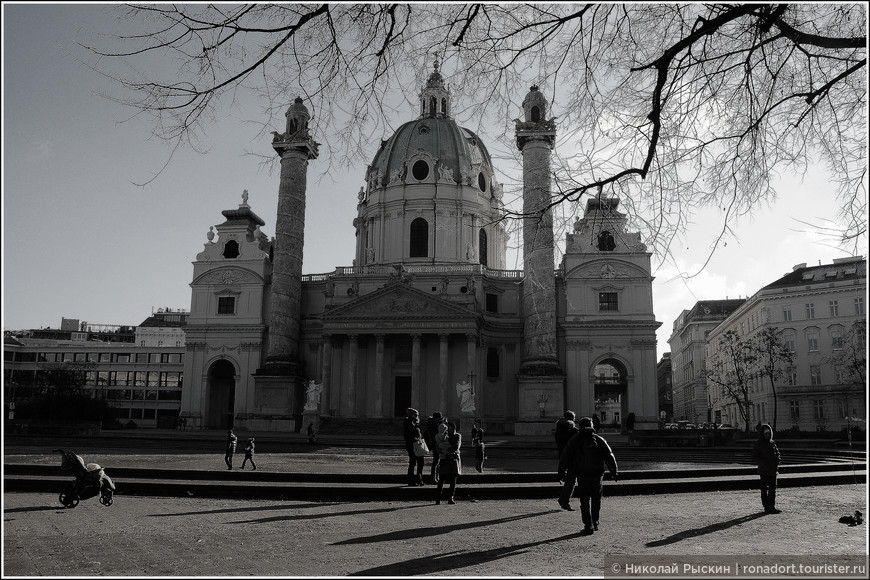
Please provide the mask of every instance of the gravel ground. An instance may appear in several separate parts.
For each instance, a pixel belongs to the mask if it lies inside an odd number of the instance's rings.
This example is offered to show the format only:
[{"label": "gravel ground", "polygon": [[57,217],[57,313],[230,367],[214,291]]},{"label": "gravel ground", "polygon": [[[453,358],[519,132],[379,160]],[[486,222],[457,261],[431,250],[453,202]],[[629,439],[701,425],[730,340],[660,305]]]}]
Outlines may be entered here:
[{"label": "gravel ground", "polygon": [[838,518],[859,509],[866,513],[866,484],[782,489],[777,497],[781,515],[762,515],[757,491],[743,491],[604,498],[600,531],[591,536],[580,536],[580,513],[558,510],[555,500],[458,501],[456,505],[406,502],[327,503],[117,496],[113,507],[103,507],[94,499],[82,501],[76,509],[62,509],[54,494],[4,493],[3,576],[419,576],[603,576],[607,555],[669,555],[675,561],[685,555],[815,555],[838,556],[867,554],[867,526],[840,525]]}]

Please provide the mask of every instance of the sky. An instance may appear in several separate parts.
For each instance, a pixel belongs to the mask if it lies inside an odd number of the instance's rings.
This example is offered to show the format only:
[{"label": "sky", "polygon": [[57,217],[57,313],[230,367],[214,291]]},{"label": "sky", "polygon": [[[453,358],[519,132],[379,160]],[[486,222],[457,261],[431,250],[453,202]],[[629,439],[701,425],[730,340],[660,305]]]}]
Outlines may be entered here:
[{"label": "sky", "polygon": [[[263,232],[273,236],[278,186],[278,172],[261,163],[263,156],[272,156],[271,138],[259,135],[256,104],[240,107],[211,125],[201,141],[205,151],[178,150],[171,156],[166,144],[152,136],[152,123],[102,96],[109,81],[80,64],[81,49],[75,44],[86,30],[98,30],[110,21],[101,5],[3,4],[2,322],[4,330],[60,326],[63,317],[95,324],[138,325],[158,308],[189,309],[193,262],[205,243],[209,227],[225,221],[220,211],[238,208],[243,190],[248,190],[250,208],[266,222]],[[657,335],[659,358],[670,349],[667,342],[678,314],[701,300],[746,297],[790,271],[797,264],[825,264],[850,254],[808,225],[836,219],[836,200],[827,173],[817,169],[802,180],[786,175],[777,183],[778,201],[735,223],[735,232],[705,266],[715,224],[713,212],[697,216],[679,247],[673,249],[675,265],[652,256],[655,318],[662,323]],[[355,245],[353,221],[365,167],[322,175],[327,160],[317,159],[309,167],[303,273],[324,273],[352,263]],[[258,119],[283,132],[283,116],[279,119]],[[417,111],[408,109],[406,120],[413,120]],[[517,95],[516,106],[519,115],[523,95]],[[679,274],[701,272],[688,280]],[[330,136],[316,135],[321,143]],[[296,95],[287,95],[288,106]]]}]

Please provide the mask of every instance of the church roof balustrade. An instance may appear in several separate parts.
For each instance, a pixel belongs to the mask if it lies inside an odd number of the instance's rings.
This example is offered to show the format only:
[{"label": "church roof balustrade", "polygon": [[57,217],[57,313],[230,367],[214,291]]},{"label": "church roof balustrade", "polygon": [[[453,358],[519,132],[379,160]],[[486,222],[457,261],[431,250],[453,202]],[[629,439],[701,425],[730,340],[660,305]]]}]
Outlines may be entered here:
[{"label": "church roof balustrade", "polygon": [[[402,266],[405,272],[411,274],[459,274],[464,275],[477,274],[492,278],[519,280],[523,278],[523,270],[503,270],[488,268],[480,264],[465,264],[446,264],[406,265]],[[380,277],[394,275],[396,271],[395,265],[383,265],[338,267],[331,273],[306,274],[302,276],[302,282],[314,282],[325,281],[331,276]],[[557,270],[557,275],[561,275],[561,271]]]}]

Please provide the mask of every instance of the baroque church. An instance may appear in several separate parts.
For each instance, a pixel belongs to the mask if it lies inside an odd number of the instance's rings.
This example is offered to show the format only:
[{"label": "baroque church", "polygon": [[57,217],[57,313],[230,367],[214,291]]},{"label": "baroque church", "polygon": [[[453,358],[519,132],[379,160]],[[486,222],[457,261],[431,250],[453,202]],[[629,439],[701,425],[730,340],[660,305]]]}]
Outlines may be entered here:
[{"label": "baroque church", "polygon": [[186,330],[185,382],[181,415],[189,428],[294,431],[305,425],[393,424],[413,406],[425,417],[438,410],[468,432],[475,421],[491,434],[550,435],[555,421],[570,409],[580,416],[598,413],[604,427],[657,428],[656,329],[651,286],[650,254],[637,233],[629,232],[617,198],[592,198],[566,238],[563,262],[556,267],[550,196],[550,158],[557,130],[545,97],[535,85],[523,99],[523,118],[516,120],[516,143],[523,157],[523,271],[505,270],[508,237],[503,222],[502,191],[485,144],[475,133],[458,125],[451,115],[451,97],[436,63],[421,92],[419,114],[381,143],[366,172],[357,203],[355,258],[353,264],[320,274],[302,274],[307,165],[318,157],[318,145],[309,129],[309,113],[300,97],[288,108],[285,132],[273,132],[273,147],[282,160],[274,238],[260,230],[266,223],[248,206],[246,193],[237,209],[227,209],[194,262],[191,307]]}]

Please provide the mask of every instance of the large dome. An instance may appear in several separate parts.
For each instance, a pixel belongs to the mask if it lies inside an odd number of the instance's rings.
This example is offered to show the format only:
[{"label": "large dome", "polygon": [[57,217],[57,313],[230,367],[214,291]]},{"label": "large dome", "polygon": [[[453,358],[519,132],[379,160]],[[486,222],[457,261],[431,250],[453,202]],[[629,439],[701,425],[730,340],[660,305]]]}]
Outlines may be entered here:
[{"label": "large dome", "polygon": [[[436,181],[476,186],[484,192],[491,193],[493,171],[490,156],[484,144],[475,133],[458,125],[453,119],[432,117],[419,119],[405,123],[387,140],[382,143],[369,168],[369,182],[371,188],[388,185],[397,182],[412,183],[431,180],[429,173],[434,172],[432,177]],[[413,159],[417,161],[408,167],[408,161]],[[419,164],[419,158],[423,158],[427,163]]]},{"label": "large dome", "polygon": [[451,116],[450,94],[436,62],[434,70],[421,90],[419,117],[401,125],[389,139],[382,141],[366,173],[366,186],[358,194],[358,215],[354,222],[357,232],[356,265],[404,264],[478,264],[503,270],[505,262],[507,235],[502,221],[502,187],[496,181],[489,152],[477,134],[458,125]]}]

